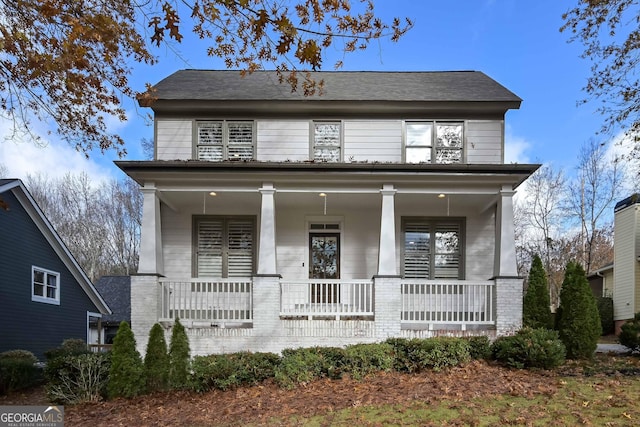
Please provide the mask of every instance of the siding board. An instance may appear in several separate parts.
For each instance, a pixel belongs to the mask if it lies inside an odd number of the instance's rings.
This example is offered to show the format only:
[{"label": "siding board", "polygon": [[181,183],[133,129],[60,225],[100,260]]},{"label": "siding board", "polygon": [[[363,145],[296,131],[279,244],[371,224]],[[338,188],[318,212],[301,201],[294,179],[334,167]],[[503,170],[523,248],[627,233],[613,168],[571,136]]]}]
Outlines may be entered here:
[{"label": "siding board", "polygon": [[156,155],[158,160],[188,160],[193,157],[192,138],[193,140],[192,120],[186,119],[166,119],[156,118]]}]

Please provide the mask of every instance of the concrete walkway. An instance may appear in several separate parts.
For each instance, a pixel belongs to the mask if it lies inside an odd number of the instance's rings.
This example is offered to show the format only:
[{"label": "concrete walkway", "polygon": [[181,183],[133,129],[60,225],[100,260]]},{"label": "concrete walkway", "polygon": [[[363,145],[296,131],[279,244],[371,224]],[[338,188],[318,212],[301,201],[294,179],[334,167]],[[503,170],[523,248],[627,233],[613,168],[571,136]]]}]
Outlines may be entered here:
[{"label": "concrete walkway", "polygon": [[620,344],[613,343],[611,344],[598,344],[597,347],[596,352],[601,353],[614,353],[621,354],[628,353],[630,349]]}]

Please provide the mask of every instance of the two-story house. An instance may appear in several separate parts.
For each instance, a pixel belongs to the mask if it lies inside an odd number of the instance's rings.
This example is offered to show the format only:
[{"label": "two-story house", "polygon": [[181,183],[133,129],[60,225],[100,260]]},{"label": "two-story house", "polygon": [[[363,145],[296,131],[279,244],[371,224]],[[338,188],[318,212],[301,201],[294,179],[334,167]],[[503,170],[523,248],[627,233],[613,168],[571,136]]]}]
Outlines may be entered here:
[{"label": "two-story house", "polygon": [[481,72],[316,72],[313,77],[324,81],[324,94],[308,98],[279,83],[275,71],[258,71],[243,78],[237,71],[182,70],[159,82],[141,104],[154,110],[155,159],[151,161],[118,161],[116,165],[140,184],[144,197],[142,239],[138,274],[131,280],[132,326],[142,352],[151,326],[158,321],[169,328],[177,317],[187,327],[193,355],[251,350],[276,352],[292,347],[381,341],[389,337],[483,334],[493,337],[521,327],[523,283],[516,270],[512,198],[516,189],[539,165],[504,163],[505,113],[520,106],[520,98]]}]

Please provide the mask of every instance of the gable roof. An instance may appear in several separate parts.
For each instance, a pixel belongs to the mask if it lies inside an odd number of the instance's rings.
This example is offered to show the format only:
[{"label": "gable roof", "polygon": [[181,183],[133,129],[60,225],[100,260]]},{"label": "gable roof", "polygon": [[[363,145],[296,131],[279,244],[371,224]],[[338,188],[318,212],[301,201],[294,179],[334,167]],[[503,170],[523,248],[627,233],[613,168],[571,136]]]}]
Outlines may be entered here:
[{"label": "gable roof", "polygon": [[103,299],[55,230],[24,185],[20,179],[0,179],[0,194],[11,191],[58,256],[69,270],[83,290],[102,314],[111,314],[111,310]]},{"label": "gable roof", "polygon": [[[355,103],[370,109],[372,104],[408,108],[430,108],[456,105],[468,107],[474,105],[478,108],[488,108],[502,112],[520,106],[522,99],[482,72],[473,71],[400,72],[348,71],[312,72],[311,77],[317,81],[324,80],[324,86],[322,95],[304,96],[302,89],[292,93],[289,83],[280,83],[276,71],[256,71],[243,77],[238,70],[197,70],[190,69],[178,71],[155,84],[148,96],[139,97],[140,104],[158,111],[168,107],[176,109],[176,103],[190,104],[191,108],[221,108],[219,104],[210,101],[221,101],[226,109],[233,102],[270,109],[279,104],[294,105],[293,109],[316,109],[320,106],[334,108]],[[304,73],[298,73],[299,87],[304,78]]]},{"label": "gable roof", "polygon": [[102,323],[118,325],[122,321],[131,322],[131,276],[103,276],[94,284],[97,290],[108,304],[113,314],[105,315],[102,318]]},{"label": "gable roof", "polygon": [[[399,101],[498,101],[521,102],[519,97],[483,73],[475,71],[407,72],[311,72],[315,81],[324,80],[324,93],[317,99],[330,101],[343,100],[354,100],[369,101],[376,100]],[[287,84],[279,84],[276,71],[257,71],[242,77],[239,71],[229,70],[180,70],[162,80],[154,86],[158,99],[223,100],[309,100],[300,91],[292,92]],[[303,73],[298,77],[302,81]]]}]

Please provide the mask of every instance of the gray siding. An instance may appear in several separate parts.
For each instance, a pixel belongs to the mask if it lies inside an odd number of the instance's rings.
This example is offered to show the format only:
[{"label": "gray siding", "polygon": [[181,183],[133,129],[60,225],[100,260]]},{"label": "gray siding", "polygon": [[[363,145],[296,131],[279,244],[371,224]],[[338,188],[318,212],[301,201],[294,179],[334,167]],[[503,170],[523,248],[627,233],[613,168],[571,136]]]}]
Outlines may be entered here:
[{"label": "gray siding", "polygon": [[638,279],[637,273],[636,248],[636,243],[638,239],[637,212],[638,206],[634,205],[620,211],[615,214],[615,223],[614,232],[615,236],[614,257],[614,287],[613,291],[614,311],[614,320],[620,320],[631,319],[634,315],[634,297],[636,282]]},{"label": "gray siding", "polygon": [[[44,360],[44,352],[60,345],[64,339],[72,338],[87,339],[87,311],[98,312],[98,310],[75,280],[72,275],[11,192],[4,192],[1,198],[11,206],[9,211],[0,210],[0,274],[0,299],[2,306],[0,313],[0,352],[13,349],[25,349],[33,352],[39,359]],[[60,273],[60,305],[55,305],[31,301],[31,273],[33,265]]]},{"label": "gray siding", "polygon": [[480,164],[498,164],[503,162],[503,122],[495,120],[491,121],[480,121],[470,120],[466,122],[466,146],[467,154],[466,159],[467,163]]},{"label": "gray siding", "polygon": [[156,152],[157,160],[190,160],[193,156],[193,144],[192,146],[193,132],[192,127],[193,121],[189,119],[164,119],[156,118],[155,122],[156,130]]}]

